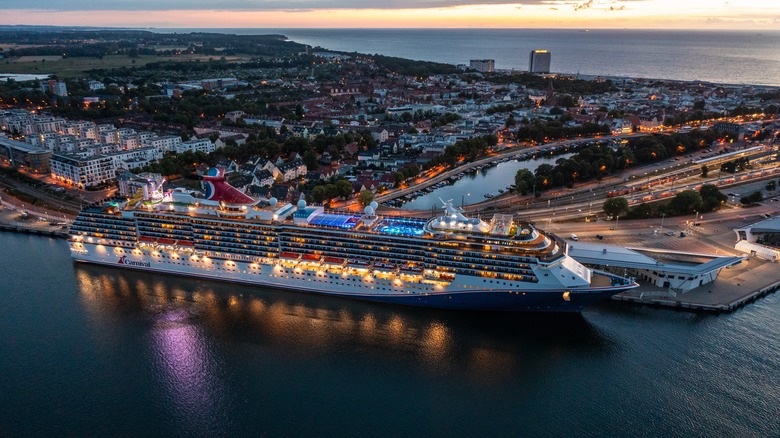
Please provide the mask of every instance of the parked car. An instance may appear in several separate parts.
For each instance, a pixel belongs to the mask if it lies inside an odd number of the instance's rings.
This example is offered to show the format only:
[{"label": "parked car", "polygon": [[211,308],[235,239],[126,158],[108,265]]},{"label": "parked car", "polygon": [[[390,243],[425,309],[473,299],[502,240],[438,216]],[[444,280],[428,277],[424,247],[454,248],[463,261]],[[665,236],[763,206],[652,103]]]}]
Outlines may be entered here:
[{"label": "parked car", "polygon": [[675,231],[670,230],[665,233],[668,236],[674,236],[676,234]]},{"label": "parked car", "polygon": [[599,234],[598,233],[595,237],[600,240],[603,240],[604,236]]}]

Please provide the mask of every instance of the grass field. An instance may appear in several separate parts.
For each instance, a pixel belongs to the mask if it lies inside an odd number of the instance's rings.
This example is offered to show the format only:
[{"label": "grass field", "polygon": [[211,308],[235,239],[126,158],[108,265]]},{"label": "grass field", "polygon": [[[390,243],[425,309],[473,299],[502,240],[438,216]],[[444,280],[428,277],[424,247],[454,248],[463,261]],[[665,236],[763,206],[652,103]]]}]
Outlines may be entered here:
[{"label": "grass field", "polygon": [[16,58],[13,62],[24,63],[28,62],[31,63],[34,61],[37,62],[47,61],[48,62],[54,62],[62,60],[62,56],[54,55],[42,55],[40,56],[24,56]]},{"label": "grass field", "polygon": [[[28,56],[12,59],[0,60],[0,73],[45,74],[55,74],[61,78],[68,78],[85,76],[87,71],[97,69],[108,69],[126,66],[142,66],[151,62],[170,61],[183,61],[217,59],[219,57],[201,55],[158,56],[142,55],[132,59],[126,55],[109,55],[101,59],[86,57],[73,57],[62,59],[58,57],[34,57]],[[225,57],[229,61],[244,60],[249,58],[240,56]],[[45,62],[39,59],[41,58],[47,58]]]},{"label": "grass field", "polygon": [[0,42],[0,49],[2,49],[5,51],[13,49],[17,49],[30,48],[41,47],[41,45],[25,44],[14,44],[4,43]]}]

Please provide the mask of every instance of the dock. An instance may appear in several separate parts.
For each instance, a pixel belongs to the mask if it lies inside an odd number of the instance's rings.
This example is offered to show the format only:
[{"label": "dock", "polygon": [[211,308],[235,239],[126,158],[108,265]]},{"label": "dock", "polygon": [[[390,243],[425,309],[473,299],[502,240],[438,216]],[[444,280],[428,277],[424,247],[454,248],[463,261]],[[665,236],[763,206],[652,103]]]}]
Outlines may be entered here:
[{"label": "dock", "polygon": [[68,229],[60,225],[52,225],[49,217],[42,220],[37,219],[36,213],[24,215],[21,211],[16,209],[12,206],[0,205],[0,231],[21,233],[45,236],[56,238],[67,239],[69,235]]},{"label": "dock", "polygon": [[777,264],[750,258],[741,264],[722,271],[719,277],[715,282],[704,285],[689,292],[677,294],[671,291],[660,290],[643,285],[636,289],[612,296],[612,300],[656,307],[708,313],[725,313],[732,312],[780,289],[780,281],[777,275]]},{"label": "dock", "polygon": [[0,231],[13,232],[46,236],[63,239],[67,239],[69,235],[67,231],[63,230],[40,228],[24,225],[26,224],[10,223],[11,224],[0,223]]}]

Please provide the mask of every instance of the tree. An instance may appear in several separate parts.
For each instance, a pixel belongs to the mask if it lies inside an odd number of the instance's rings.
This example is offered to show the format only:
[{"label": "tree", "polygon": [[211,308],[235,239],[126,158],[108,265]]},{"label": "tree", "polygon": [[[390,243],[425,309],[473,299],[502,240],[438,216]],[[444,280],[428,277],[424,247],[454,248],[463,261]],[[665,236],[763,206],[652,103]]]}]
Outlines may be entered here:
[{"label": "tree", "polygon": [[768,191],[772,191],[776,190],[777,184],[774,180],[770,180],[772,181],[767,182],[766,186],[766,190]]},{"label": "tree", "polygon": [[505,126],[507,128],[516,124],[516,121],[513,115],[511,115],[506,119]]},{"label": "tree", "polygon": [[763,195],[761,191],[757,190],[750,194],[751,195],[744,196],[740,198],[740,202],[744,205],[749,205],[758,203],[762,201],[763,201]]},{"label": "tree", "polygon": [[306,164],[308,170],[311,171],[316,170],[318,167],[317,158],[317,154],[312,150],[307,150],[303,155],[302,161]]},{"label": "tree", "polygon": [[723,202],[727,201],[727,196],[721,193],[717,187],[717,186],[710,184],[705,184],[700,188],[699,193],[703,202],[702,212],[707,212],[719,209]]},{"label": "tree", "polygon": [[617,197],[613,198],[610,198],[605,201],[603,205],[603,210],[607,215],[612,216],[619,216],[624,214],[629,211],[629,206],[628,202],[625,198],[621,197]]},{"label": "tree", "polygon": [[525,195],[531,190],[535,183],[535,178],[534,174],[527,169],[523,168],[518,170],[515,177],[515,181],[516,189],[520,194]]},{"label": "tree", "polygon": [[311,194],[311,200],[315,203],[323,203],[327,198],[328,193],[325,185],[320,185],[313,188]]},{"label": "tree", "polygon": [[652,204],[644,203],[640,203],[640,204],[630,209],[628,216],[630,218],[646,218],[655,217],[656,211]]},{"label": "tree", "polygon": [[335,185],[338,195],[346,199],[348,197],[352,194],[354,190],[351,182],[343,179],[336,182]]},{"label": "tree", "polygon": [[701,168],[701,174],[702,178],[707,178],[708,176],[708,169],[706,164],[703,164]]},{"label": "tree", "polygon": [[685,190],[674,197],[668,206],[671,214],[678,215],[690,214],[691,213],[703,211],[703,201],[701,196],[698,192],[691,190]]},{"label": "tree", "polygon": [[364,207],[369,205],[374,199],[374,193],[370,190],[366,189],[366,190],[361,191],[358,196],[358,202]]}]

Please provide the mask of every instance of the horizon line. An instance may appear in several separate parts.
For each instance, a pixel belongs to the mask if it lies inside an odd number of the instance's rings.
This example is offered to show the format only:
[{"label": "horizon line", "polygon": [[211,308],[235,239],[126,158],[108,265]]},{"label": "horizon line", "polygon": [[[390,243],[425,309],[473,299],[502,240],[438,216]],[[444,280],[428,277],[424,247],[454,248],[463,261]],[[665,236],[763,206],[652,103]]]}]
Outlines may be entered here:
[{"label": "horizon line", "polygon": [[588,31],[614,30],[631,31],[684,31],[707,32],[769,32],[780,33],[780,29],[748,28],[726,28],[710,29],[683,27],[675,28],[643,27],[532,27],[413,27],[329,27],[200,27],[196,26],[192,27],[131,26],[106,26],[72,25],[32,24],[0,24],[0,28],[5,27],[36,27],[82,29],[130,30],[176,29],[191,30],[205,29],[212,30],[261,30],[265,29],[272,30],[306,30],[310,29],[325,30],[565,30]]}]

